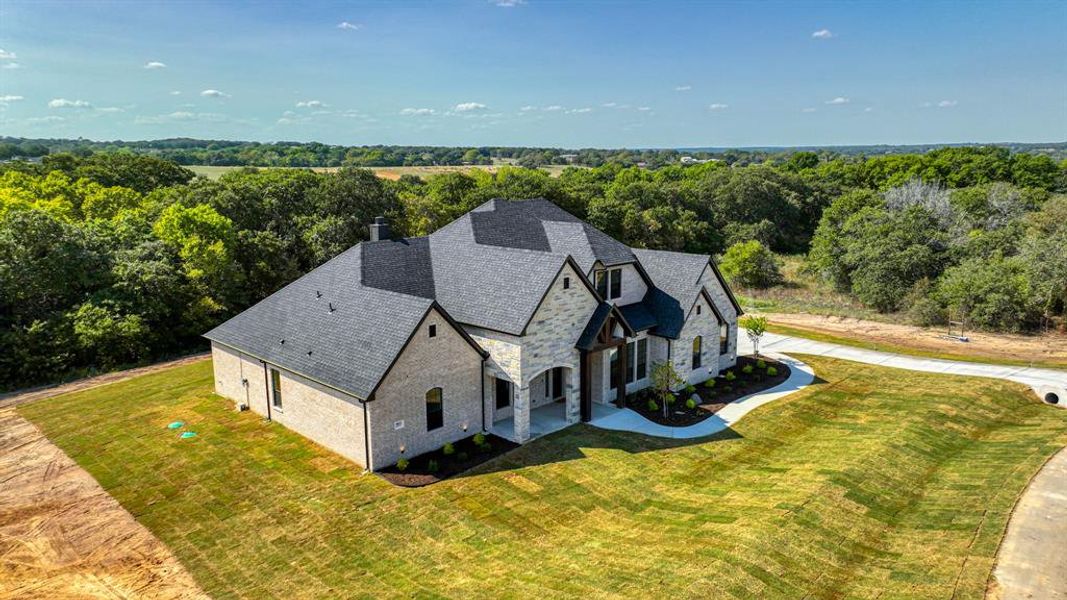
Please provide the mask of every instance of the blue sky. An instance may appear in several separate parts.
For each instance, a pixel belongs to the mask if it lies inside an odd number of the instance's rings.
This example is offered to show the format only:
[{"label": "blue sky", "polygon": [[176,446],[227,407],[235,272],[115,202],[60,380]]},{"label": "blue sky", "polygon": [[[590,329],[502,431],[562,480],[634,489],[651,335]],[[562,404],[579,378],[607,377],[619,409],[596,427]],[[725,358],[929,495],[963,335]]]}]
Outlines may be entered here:
[{"label": "blue sky", "polygon": [[337,144],[520,145],[579,147],[649,147],[930,143],[982,141],[1063,141],[1067,135],[1067,2],[552,2],[537,0],[383,3],[61,2],[0,2],[0,134],[33,137],[85,137],[95,139],[148,139],[179,136],[228,139],[318,141]]}]

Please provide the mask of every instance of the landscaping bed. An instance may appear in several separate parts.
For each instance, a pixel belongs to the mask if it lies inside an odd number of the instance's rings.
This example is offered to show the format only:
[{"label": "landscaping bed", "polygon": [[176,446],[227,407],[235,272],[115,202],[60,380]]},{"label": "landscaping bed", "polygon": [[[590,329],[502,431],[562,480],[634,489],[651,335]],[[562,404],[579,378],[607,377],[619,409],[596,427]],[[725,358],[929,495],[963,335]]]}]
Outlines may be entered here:
[{"label": "landscaping bed", "polygon": [[503,454],[520,445],[495,435],[486,433],[479,433],[433,451],[407,459],[401,459],[398,463],[379,470],[377,474],[394,485],[406,487],[418,487],[428,485],[456,475]]},{"label": "landscaping bed", "polygon": [[[734,400],[777,386],[790,376],[790,368],[780,361],[764,357],[758,359],[748,356],[738,357],[736,366],[723,371],[718,376],[703,383],[687,387],[671,395],[673,401],[668,402],[667,415],[664,417],[663,400],[655,389],[647,388],[638,392],[628,399],[627,406],[651,421],[662,425],[682,427],[698,423],[710,417]],[[687,403],[694,393],[700,398],[699,402]]]}]

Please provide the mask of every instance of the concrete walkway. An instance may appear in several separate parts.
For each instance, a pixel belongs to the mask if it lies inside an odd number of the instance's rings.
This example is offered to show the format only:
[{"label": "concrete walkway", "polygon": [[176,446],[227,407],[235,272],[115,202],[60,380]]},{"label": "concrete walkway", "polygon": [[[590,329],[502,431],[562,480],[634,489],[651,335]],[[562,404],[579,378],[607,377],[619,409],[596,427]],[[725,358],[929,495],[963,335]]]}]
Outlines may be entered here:
[{"label": "concrete walkway", "polygon": [[689,439],[709,436],[720,432],[731,426],[754,409],[793,393],[811,384],[814,379],[814,373],[808,365],[798,360],[782,355],[771,353],[763,353],[790,366],[790,375],[784,382],[768,390],[735,400],[711,417],[699,423],[684,427],[673,427],[654,423],[631,409],[622,409],[594,418],[589,424],[605,429],[635,432],[657,437],[680,439]]},{"label": "concrete walkway", "polygon": [[1048,599],[1067,599],[1067,569],[1064,565],[1064,554],[1067,549],[1067,448],[1055,455],[1034,478],[1016,506],[1000,548],[994,572],[996,585],[990,596],[999,600]]},{"label": "concrete walkway", "polygon": [[[989,377],[1009,380],[1029,386],[1043,399],[1053,393],[1058,401],[1058,406],[1067,407],[1067,371],[1029,367],[1009,366],[907,356],[767,333],[760,346],[761,353],[805,353],[889,367],[928,372]],[[738,340],[738,355],[752,354],[751,341],[742,333]]]}]

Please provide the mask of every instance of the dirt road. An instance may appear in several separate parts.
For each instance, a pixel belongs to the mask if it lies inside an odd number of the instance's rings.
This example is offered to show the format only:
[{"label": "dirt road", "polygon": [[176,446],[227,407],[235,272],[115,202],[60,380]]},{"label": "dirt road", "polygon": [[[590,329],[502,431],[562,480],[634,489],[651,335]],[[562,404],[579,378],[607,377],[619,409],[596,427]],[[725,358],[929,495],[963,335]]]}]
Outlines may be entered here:
[{"label": "dirt road", "polygon": [[89,598],[135,598],[192,599],[207,598],[173,554],[114,499],[85,471],[42,435],[34,425],[17,415],[14,408],[0,408],[0,599]]}]

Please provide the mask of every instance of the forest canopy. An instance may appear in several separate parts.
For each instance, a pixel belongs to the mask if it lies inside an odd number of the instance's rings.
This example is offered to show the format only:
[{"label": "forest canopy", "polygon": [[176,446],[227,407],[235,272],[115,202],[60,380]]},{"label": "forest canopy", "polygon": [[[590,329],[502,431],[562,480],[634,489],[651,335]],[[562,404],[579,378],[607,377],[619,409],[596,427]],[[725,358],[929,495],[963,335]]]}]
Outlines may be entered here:
[{"label": "forest canopy", "polygon": [[174,355],[205,347],[200,334],[368,236],[366,224],[384,214],[400,235],[425,235],[491,198],[544,197],[632,246],[723,255],[737,261],[739,284],[774,285],[778,280],[772,252],[807,255],[807,268],[877,311],[902,311],[927,324],[963,314],[976,326],[1001,330],[1034,330],[1063,317],[1067,293],[1067,166],[1046,156],[1015,153],[1003,148],[943,148],[926,153],[869,158],[792,153],[753,163],[718,161],[644,168],[611,161],[594,168],[568,168],[558,177],[520,167],[385,180],[353,165],[328,174],[302,169],[239,169],[212,182],[167,159],[130,152],[49,153],[40,160],[0,162],[0,348],[0,388],[12,388]]}]

